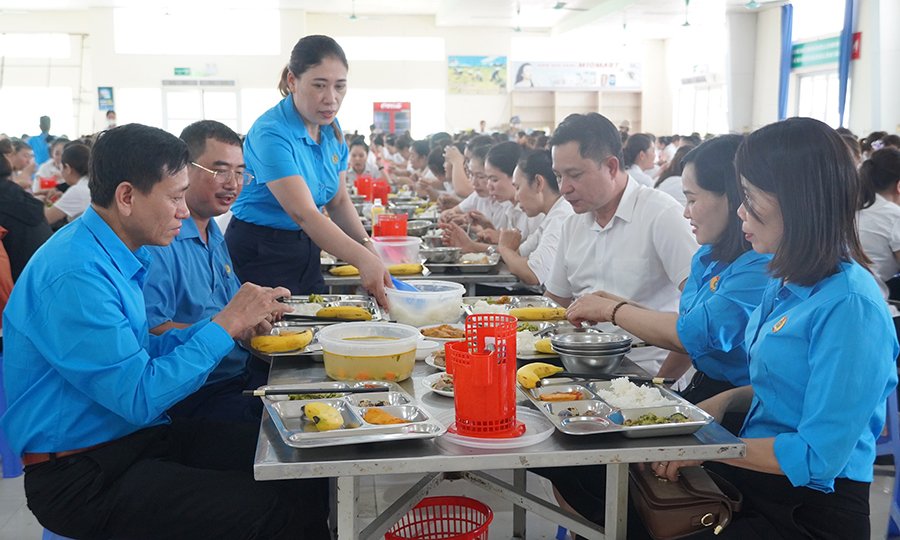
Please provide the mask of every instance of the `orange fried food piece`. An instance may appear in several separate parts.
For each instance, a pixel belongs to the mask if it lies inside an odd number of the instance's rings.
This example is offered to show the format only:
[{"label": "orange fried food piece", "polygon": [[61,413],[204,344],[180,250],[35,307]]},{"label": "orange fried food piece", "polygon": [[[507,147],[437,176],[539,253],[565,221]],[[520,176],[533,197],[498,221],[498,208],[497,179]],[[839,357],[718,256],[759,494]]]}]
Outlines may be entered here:
[{"label": "orange fried food piece", "polygon": [[582,392],[574,391],[576,392],[558,392],[543,394],[540,395],[540,400],[545,401],[576,401],[582,399]]},{"label": "orange fried food piece", "polygon": [[427,337],[446,339],[450,339],[465,338],[465,331],[446,324],[438,326],[424,329],[420,332]]},{"label": "orange fried food piece", "polygon": [[365,421],[371,424],[382,425],[407,423],[407,421],[403,419],[390,414],[380,409],[374,408],[369,408],[364,415]]}]

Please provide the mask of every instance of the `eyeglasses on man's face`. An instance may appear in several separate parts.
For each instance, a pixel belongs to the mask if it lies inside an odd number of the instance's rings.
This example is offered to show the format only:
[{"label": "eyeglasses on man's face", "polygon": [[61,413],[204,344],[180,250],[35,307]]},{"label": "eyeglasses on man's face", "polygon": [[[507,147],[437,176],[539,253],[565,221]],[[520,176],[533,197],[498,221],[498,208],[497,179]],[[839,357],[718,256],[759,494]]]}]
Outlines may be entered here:
[{"label": "eyeglasses on man's face", "polygon": [[250,184],[255,178],[252,174],[247,173],[243,171],[233,170],[216,170],[210,169],[191,161],[191,165],[213,175],[213,179],[220,185],[224,185],[231,180],[233,180],[240,185],[245,186]]}]

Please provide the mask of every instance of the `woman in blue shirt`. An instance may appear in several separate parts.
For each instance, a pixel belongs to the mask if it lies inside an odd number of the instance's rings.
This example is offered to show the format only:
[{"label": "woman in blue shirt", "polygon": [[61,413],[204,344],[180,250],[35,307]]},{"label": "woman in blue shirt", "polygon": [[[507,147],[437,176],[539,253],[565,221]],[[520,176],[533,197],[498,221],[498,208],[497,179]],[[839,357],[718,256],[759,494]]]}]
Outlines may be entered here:
[{"label": "woman in blue shirt", "polygon": [[[347,89],[348,64],[342,48],[329,36],[312,35],[302,38],[293,48],[289,64],[283,72],[280,89],[285,98],[257,120],[247,134],[244,145],[246,171],[256,178],[242,191],[232,209],[234,217],[226,230],[226,240],[239,278],[244,282],[286,287],[294,294],[322,293],[325,288],[320,269],[320,248],[359,268],[362,285],[383,305],[387,304],[383,289],[391,280],[361,223],[344,184],[349,151],[336,117]],[[323,206],[327,209],[330,220],[319,211]]]},{"label": "woman in blue shirt", "polygon": [[[809,118],[793,118],[764,127],[750,135],[737,153],[736,162],[745,197],[739,210],[745,236],[757,252],[774,254],[769,270],[774,277],[748,322],[746,337],[750,358],[750,385],[723,392],[699,405],[718,418],[728,411],[749,411],[740,435],[747,446],[746,457],[724,461],[729,466],[719,466],[744,494],[744,512],[718,537],[733,538],[869,538],[869,497],[876,443],[884,424],[886,397],[895,390],[898,345],[891,320],[858,239],[854,221],[860,198],[859,180],[852,160],[840,136],[824,123]],[[679,468],[697,462],[652,463],[655,474],[676,480]]]},{"label": "woman in blue shirt", "polygon": [[[671,355],[660,369],[660,376],[679,378],[692,363],[697,371],[683,395],[693,402],[699,402],[725,390],[750,383],[744,332],[749,315],[757,307],[769,278],[765,270],[770,256],[753,251],[741,231],[741,221],[735,212],[741,203],[740,189],[733,163],[735,153],[743,138],[738,135],[726,135],[707,141],[689,152],[683,159],[683,183],[687,204],[684,212],[701,247],[693,258],[691,272],[683,289],[678,313],[652,311],[603,291],[577,299],[567,310],[568,319],[576,324],[586,321],[612,322],[647,342],[681,354]],[[734,426],[735,433],[740,426],[739,420]]]}]

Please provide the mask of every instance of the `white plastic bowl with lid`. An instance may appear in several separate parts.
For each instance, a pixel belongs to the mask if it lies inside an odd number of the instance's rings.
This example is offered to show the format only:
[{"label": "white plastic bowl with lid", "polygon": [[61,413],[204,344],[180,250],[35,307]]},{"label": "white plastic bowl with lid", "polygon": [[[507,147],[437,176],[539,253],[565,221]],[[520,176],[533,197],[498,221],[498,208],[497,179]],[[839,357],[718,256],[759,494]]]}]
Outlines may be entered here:
[{"label": "white plastic bowl with lid", "polygon": [[413,370],[418,342],[421,336],[418,329],[404,324],[381,322],[350,322],[327,326],[318,331],[317,338],[322,347],[326,373],[331,379],[348,381],[371,380],[401,381],[408,378]]},{"label": "white plastic bowl with lid", "polygon": [[462,298],[466,288],[458,283],[436,280],[416,280],[411,282],[418,290],[414,292],[388,288],[386,292],[390,306],[390,317],[400,323],[419,326],[458,322],[462,313]]}]

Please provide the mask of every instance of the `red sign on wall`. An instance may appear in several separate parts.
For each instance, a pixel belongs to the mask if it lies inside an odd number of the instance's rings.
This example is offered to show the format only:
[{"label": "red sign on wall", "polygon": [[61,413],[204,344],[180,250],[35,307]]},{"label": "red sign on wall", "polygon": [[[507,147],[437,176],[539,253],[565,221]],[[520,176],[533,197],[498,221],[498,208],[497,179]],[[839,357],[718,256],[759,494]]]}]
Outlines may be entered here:
[{"label": "red sign on wall", "polygon": [[852,39],[851,60],[857,60],[860,58],[861,42],[861,32],[856,32],[852,34]]}]

